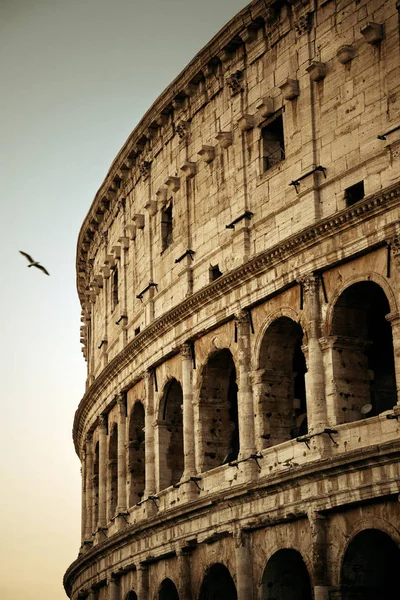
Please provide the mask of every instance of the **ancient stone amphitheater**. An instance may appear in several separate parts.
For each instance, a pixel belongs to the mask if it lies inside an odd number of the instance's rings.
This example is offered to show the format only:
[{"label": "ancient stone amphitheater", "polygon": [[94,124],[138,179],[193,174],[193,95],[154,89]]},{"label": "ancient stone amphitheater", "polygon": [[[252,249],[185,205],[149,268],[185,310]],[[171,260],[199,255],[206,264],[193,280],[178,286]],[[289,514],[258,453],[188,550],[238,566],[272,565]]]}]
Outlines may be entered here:
[{"label": "ancient stone amphitheater", "polygon": [[73,431],[75,447],[82,463],[82,539],[78,557],[65,574],[64,586],[71,600],[262,600],[397,599],[400,533],[399,501],[400,335],[400,80],[399,1],[390,0],[253,0],[208,43],[152,105],[117,156],[90,208],[79,235],[77,254],[77,282],[82,308],[81,342],[88,367],[87,387],[76,413]]}]

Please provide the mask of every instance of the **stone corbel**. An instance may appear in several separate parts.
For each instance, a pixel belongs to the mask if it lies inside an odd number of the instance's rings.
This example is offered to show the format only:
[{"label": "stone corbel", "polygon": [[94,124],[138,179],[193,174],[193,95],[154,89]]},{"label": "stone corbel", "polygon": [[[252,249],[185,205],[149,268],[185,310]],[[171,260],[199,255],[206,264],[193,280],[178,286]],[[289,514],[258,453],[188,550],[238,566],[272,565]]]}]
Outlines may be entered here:
[{"label": "stone corbel", "polygon": [[111,271],[110,267],[108,265],[104,265],[104,266],[100,268],[100,270],[104,279],[108,279],[110,277]]},{"label": "stone corbel", "polygon": [[99,205],[100,211],[101,209],[104,213],[105,212],[109,210],[110,203],[109,199],[108,199],[104,196],[101,200]]},{"label": "stone corbel", "polygon": [[356,52],[355,48],[353,46],[349,45],[343,45],[337,50],[336,55],[336,56],[338,60],[341,64],[346,64],[352,60],[354,59]]},{"label": "stone corbel", "polygon": [[253,128],[255,124],[255,119],[254,115],[247,114],[243,114],[241,118],[237,121],[240,131],[243,133]]},{"label": "stone corbel", "polygon": [[118,241],[123,249],[126,250],[129,248],[129,238],[125,236],[120,236],[118,239]]},{"label": "stone corbel", "polygon": [[225,149],[232,145],[233,141],[233,137],[232,132],[218,132],[215,138],[219,143],[221,147]]},{"label": "stone corbel", "polygon": [[113,245],[111,251],[113,255],[114,255],[116,259],[119,259],[121,256],[121,246],[119,245]]},{"label": "stone corbel", "polygon": [[158,189],[155,195],[156,195],[158,201],[164,206],[168,199],[168,189],[163,187],[162,187]]},{"label": "stone corbel", "polygon": [[218,55],[218,56],[222,63],[226,63],[230,61],[232,57],[232,52],[229,46],[224,47]]},{"label": "stone corbel", "polygon": [[183,171],[187,179],[191,179],[192,178],[196,175],[197,171],[197,165],[195,162],[185,161],[185,162],[179,170]]},{"label": "stone corbel", "polygon": [[144,229],[145,223],[144,215],[142,214],[137,213],[132,216],[132,221],[133,219],[134,223],[138,229]]},{"label": "stone corbel", "polygon": [[325,78],[327,72],[327,68],[325,63],[314,61],[306,68],[306,70],[309,74],[311,81],[317,82]]},{"label": "stone corbel", "polygon": [[175,192],[179,190],[180,188],[180,178],[176,176],[170,176],[165,182],[165,184],[169,189],[171,192]]},{"label": "stone corbel", "polygon": [[111,254],[107,254],[104,263],[107,265],[111,268],[113,268],[115,265],[115,259],[113,255]]},{"label": "stone corbel", "polygon": [[198,85],[193,83],[190,83],[185,87],[184,92],[185,94],[190,97],[196,94],[198,87]]},{"label": "stone corbel", "polygon": [[256,106],[256,108],[262,118],[266,118],[273,114],[275,112],[274,109],[274,102],[273,98],[269,97],[264,97],[260,103]]},{"label": "stone corbel", "polygon": [[169,116],[166,114],[161,113],[158,117],[157,116],[156,122],[159,127],[162,127],[168,124]]},{"label": "stone corbel", "polygon": [[248,44],[256,40],[257,36],[257,25],[253,24],[247,27],[240,35],[240,36],[244,42],[244,43]]},{"label": "stone corbel", "polygon": [[282,90],[281,91],[284,99],[290,101],[295,99],[299,94],[299,84],[298,80],[288,78],[283,84],[278,87]]},{"label": "stone corbel", "polygon": [[151,217],[155,216],[158,210],[158,205],[157,201],[153,200],[149,200],[145,205],[144,207],[145,209]]},{"label": "stone corbel", "polygon": [[136,229],[137,229],[135,224],[128,224],[130,225],[126,225],[126,230],[131,241],[136,239]]},{"label": "stone corbel", "polygon": [[101,274],[99,274],[94,276],[94,280],[96,281],[99,288],[102,288],[103,286],[103,278]]},{"label": "stone corbel", "polygon": [[215,148],[211,146],[207,145],[203,145],[201,149],[198,153],[198,154],[202,159],[202,160],[208,164],[212,162],[214,160],[215,156]]},{"label": "stone corbel", "polygon": [[381,42],[384,37],[383,25],[376,23],[372,22],[368,22],[364,27],[360,29],[360,31],[367,43],[372,44],[377,44]]},{"label": "stone corbel", "polygon": [[108,189],[105,195],[106,199],[110,202],[111,202],[116,199],[116,194],[115,190],[111,189]]}]

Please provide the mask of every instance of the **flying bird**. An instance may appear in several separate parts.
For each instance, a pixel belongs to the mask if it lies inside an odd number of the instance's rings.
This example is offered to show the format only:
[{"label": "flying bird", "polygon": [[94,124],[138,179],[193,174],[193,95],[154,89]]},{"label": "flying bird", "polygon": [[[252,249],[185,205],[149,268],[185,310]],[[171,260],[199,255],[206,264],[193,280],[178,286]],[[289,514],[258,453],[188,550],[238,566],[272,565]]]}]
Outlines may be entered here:
[{"label": "flying bird", "polygon": [[50,275],[48,271],[46,270],[44,266],[40,265],[40,263],[36,261],[28,254],[22,251],[19,251],[22,255],[26,257],[30,264],[26,266],[31,267],[33,266],[36,267],[45,273],[45,274]]}]

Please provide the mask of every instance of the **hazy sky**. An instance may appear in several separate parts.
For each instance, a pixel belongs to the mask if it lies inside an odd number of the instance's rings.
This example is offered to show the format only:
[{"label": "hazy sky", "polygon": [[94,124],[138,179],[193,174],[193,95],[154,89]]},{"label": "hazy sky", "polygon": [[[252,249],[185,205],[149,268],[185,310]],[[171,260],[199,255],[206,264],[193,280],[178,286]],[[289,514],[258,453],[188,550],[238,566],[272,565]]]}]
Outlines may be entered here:
[{"label": "hazy sky", "polygon": [[[0,305],[2,320],[0,343],[2,430],[0,438],[0,501],[1,523],[0,548],[0,600],[61,600],[66,597],[62,585],[63,572],[76,557],[80,542],[80,465],[73,448],[71,433],[74,412],[83,393],[86,367],[79,345],[80,309],[75,288],[75,250],[79,227],[114,157],[142,115],[159,94],[210,38],[248,2],[241,0],[0,0],[0,70],[1,74],[0,117],[1,251],[2,271]],[[31,267],[17,251],[25,250],[49,269],[50,277]]]}]

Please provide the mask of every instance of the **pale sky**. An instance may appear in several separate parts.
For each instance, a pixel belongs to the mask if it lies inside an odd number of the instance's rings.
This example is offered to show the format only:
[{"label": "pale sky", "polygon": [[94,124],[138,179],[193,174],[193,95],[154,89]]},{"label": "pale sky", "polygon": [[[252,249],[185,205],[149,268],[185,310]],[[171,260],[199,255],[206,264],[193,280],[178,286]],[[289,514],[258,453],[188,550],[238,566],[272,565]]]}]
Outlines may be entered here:
[{"label": "pale sky", "polygon": [[[243,0],[0,0],[0,122],[1,246],[2,278],[0,300],[2,323],[0,339],[2,423],[0,442],[0,600],[61,600],[66,598],[62,585],[63,572],[76,557],[80,543],[80,464],[75,454],[71,434],[73,416],[84,389],[86,367],[79,345],[80,310],[75,285],[75,254],[78,231],[95,194],[119,149],[148,107],[205,43],[248,2]],[[49,269],[50,278],[34,268],[27,268],[27,262],[17,251],[25,250]]]}]

